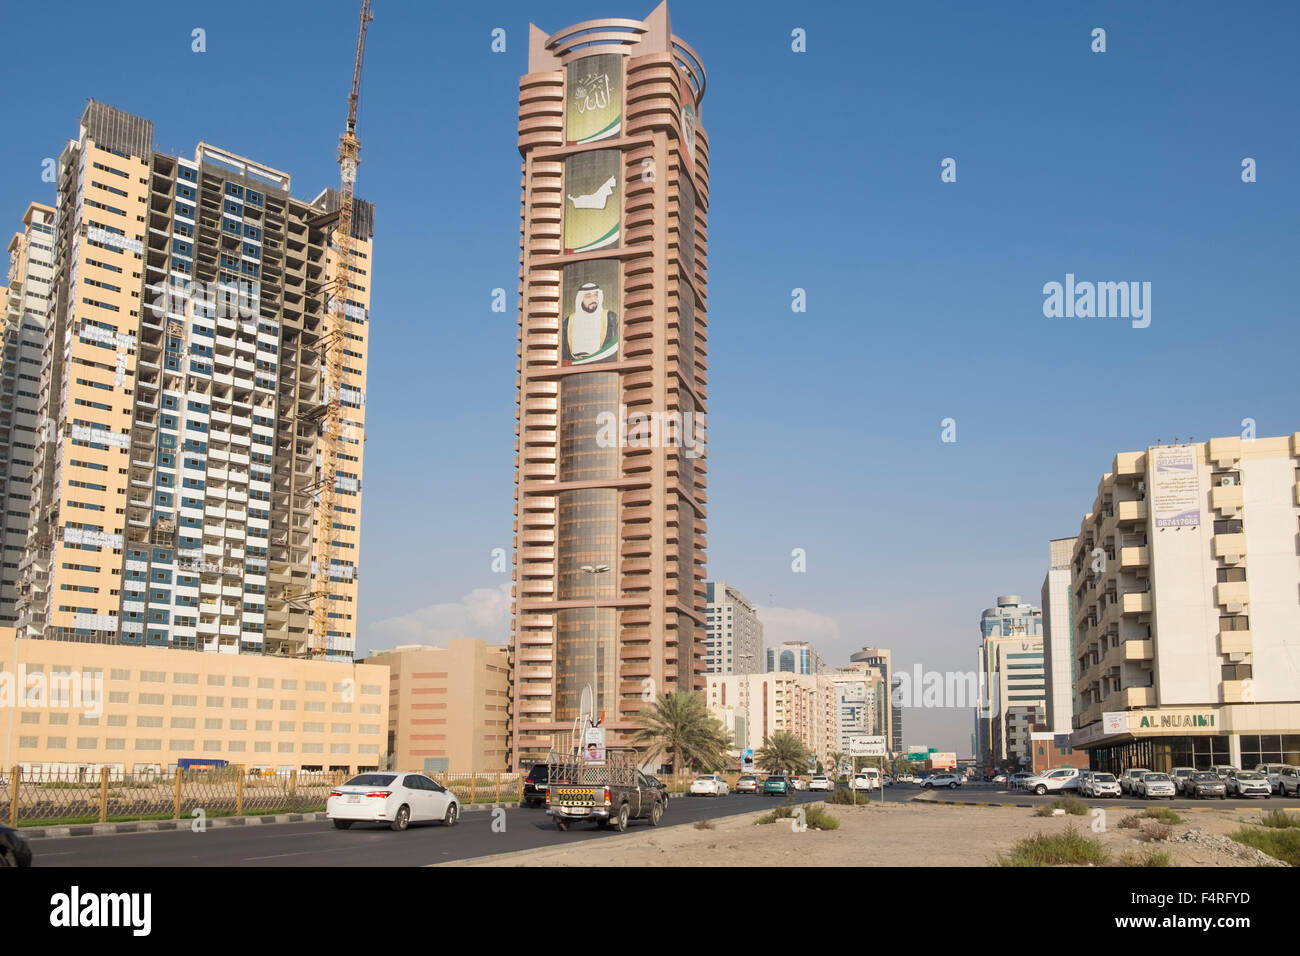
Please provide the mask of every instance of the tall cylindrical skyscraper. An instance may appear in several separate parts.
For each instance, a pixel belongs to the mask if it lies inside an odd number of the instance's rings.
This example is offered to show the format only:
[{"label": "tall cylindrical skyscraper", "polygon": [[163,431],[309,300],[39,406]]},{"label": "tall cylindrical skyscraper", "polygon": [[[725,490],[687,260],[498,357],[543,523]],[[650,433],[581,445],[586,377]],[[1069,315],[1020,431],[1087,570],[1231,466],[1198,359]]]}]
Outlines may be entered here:
[{"label": "tall cylindrical skyscraper", "polygon": [[520,81],[519,140],[523,174],[513,604],[515,671],[512,751],[517,766],[543,758],[554,743],[566,746],[588,685],[613,747],[626,743],[640,710],[662,693],[704,689],[706,471],[704,445],[707,394],[706,254],[709,144],[699,118],[706,77],[695,51],[673,35],[665,3],[643,20],[591,20],[549,35],[532,27],[528,73]]}]

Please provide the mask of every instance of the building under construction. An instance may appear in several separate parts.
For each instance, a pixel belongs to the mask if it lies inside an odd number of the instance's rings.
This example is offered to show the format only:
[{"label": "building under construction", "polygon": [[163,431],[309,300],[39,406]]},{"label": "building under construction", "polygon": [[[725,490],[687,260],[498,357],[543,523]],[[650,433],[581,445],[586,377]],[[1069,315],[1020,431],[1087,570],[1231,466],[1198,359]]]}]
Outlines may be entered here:
[{"label": "building under construction", "polygon": [[[154,151],[152,122],[93,101],[58,163],[54,269],[39,385],[40,426],[31,471],[31,520],[18,570],[16,620],[19,637],[350,659],[354,651],[374,207],[332,188],[309,200],[293,198],[289,174],[202,142],[191,159]],[[350,242],[337,235],[340,220],[350,221]]]}]

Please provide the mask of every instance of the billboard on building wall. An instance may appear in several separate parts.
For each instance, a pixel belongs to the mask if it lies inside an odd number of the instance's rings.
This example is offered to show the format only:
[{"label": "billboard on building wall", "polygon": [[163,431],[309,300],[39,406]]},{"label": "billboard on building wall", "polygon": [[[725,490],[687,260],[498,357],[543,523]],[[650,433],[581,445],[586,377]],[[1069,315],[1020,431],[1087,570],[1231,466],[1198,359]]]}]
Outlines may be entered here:
[{"label": "billboard on building wall", "polygon": [[621,304],[620,297],[619,261],[610,259],[599,259],[566,264],[563,270],[561,314],[562,318],[561,366],[571,366],[606,362],[618,359]]},{"label": "billboard on building wall", "polygon": [[679,79],[681,136],[680,143],[683,166],[693,181],[696,139],[696,131],[698,127],[698,117],[693,88],[684,74]]},{"label": "billboard on building wall", "polygon": [[1152,465],[1153,487],[1151,491],[1151,509],[1155,527],[1199,527],[1201,506],[1199,483],[1199,463],[1196,447],[1187,445],[1156,447],[1152,449]]},{"label": "billboard on building wall", "polygon": [[582,252],[614,247],[619,244],[622,200],[621,172],[622,154],[619,150],[603,149],[575,154],[565,159],[564,187],[565,193],[564,252]]},{"label": "billboard on building wall", "polygon": [[597,54],[574,61],[567,66],[566,101],[566,140],[569,145],[580,145],[618,136],[621,132],[621,117],[623,77],[623,56],[616,54]]}]

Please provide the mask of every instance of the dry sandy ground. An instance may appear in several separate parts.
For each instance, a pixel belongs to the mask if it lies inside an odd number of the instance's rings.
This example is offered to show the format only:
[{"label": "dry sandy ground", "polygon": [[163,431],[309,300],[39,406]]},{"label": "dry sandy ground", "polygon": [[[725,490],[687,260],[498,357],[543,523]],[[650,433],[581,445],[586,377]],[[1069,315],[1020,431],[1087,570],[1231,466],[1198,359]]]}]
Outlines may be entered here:
[{"label": "dry sandy ground", "polygon": [[[1071,825],[1100,838],[1115,862],[1127,851],[1140,852],[1150,846],[1167,852],[1177,866],[1259,866],[1261,854],[1222,838],[1259,813],[1235,808],[1178,811],[1186,822],[1175,827],[1172,841],[1144,845],[1135,838],[1135,830],[1117,828],[1120,818],[1136,811],[1107,807],[1106,831],[1092,834],[1092,817],[1035,817],[1031,809],[1008,807],[966,807],[913,802],[870,807],[832,806],[828,810],[841,821],[839,830],[795,832],[789,822],[754,825],[761,812],[717,819],[712,830],[685,825],[653,830],[640,823],[623,835],[579,843],[479,858],[448,865],[513,866],[989,866],[1018,839],[1037,833],[1056,833]],[[1191,830],[1196,840],[1178,839]]]}]

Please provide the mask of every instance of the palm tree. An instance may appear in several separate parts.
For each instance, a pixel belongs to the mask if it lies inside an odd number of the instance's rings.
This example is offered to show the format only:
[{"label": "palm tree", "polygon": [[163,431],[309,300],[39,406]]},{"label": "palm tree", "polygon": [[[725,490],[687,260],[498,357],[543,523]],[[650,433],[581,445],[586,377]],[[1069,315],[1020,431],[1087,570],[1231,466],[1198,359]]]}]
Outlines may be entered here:
[{"label": "palm tree", "polygon": [[837,775],[844,762],[846,755],[842,752],[832,752],[829,756],[832,768]]},{"label": "palm tree", "polygon": [[801,740],[788,731],[778,731],[766,739],[763,746],[755,755],[756,762],[760,768],[770,773],[781,774],[796,774],[805,772],[809,764],[810,753]]},{"label": "palm tree", "polygon": [[642,711],[638,721],[640,726],[632,735],[633,745],[646,748],[645,757],[666,756],[675,770],[716,771],[730,766],[732,761],[728,751],[731,746],[730,735],[717,718],[710,714],[701,695],[684,692],[661,694],[652,708]]}]

